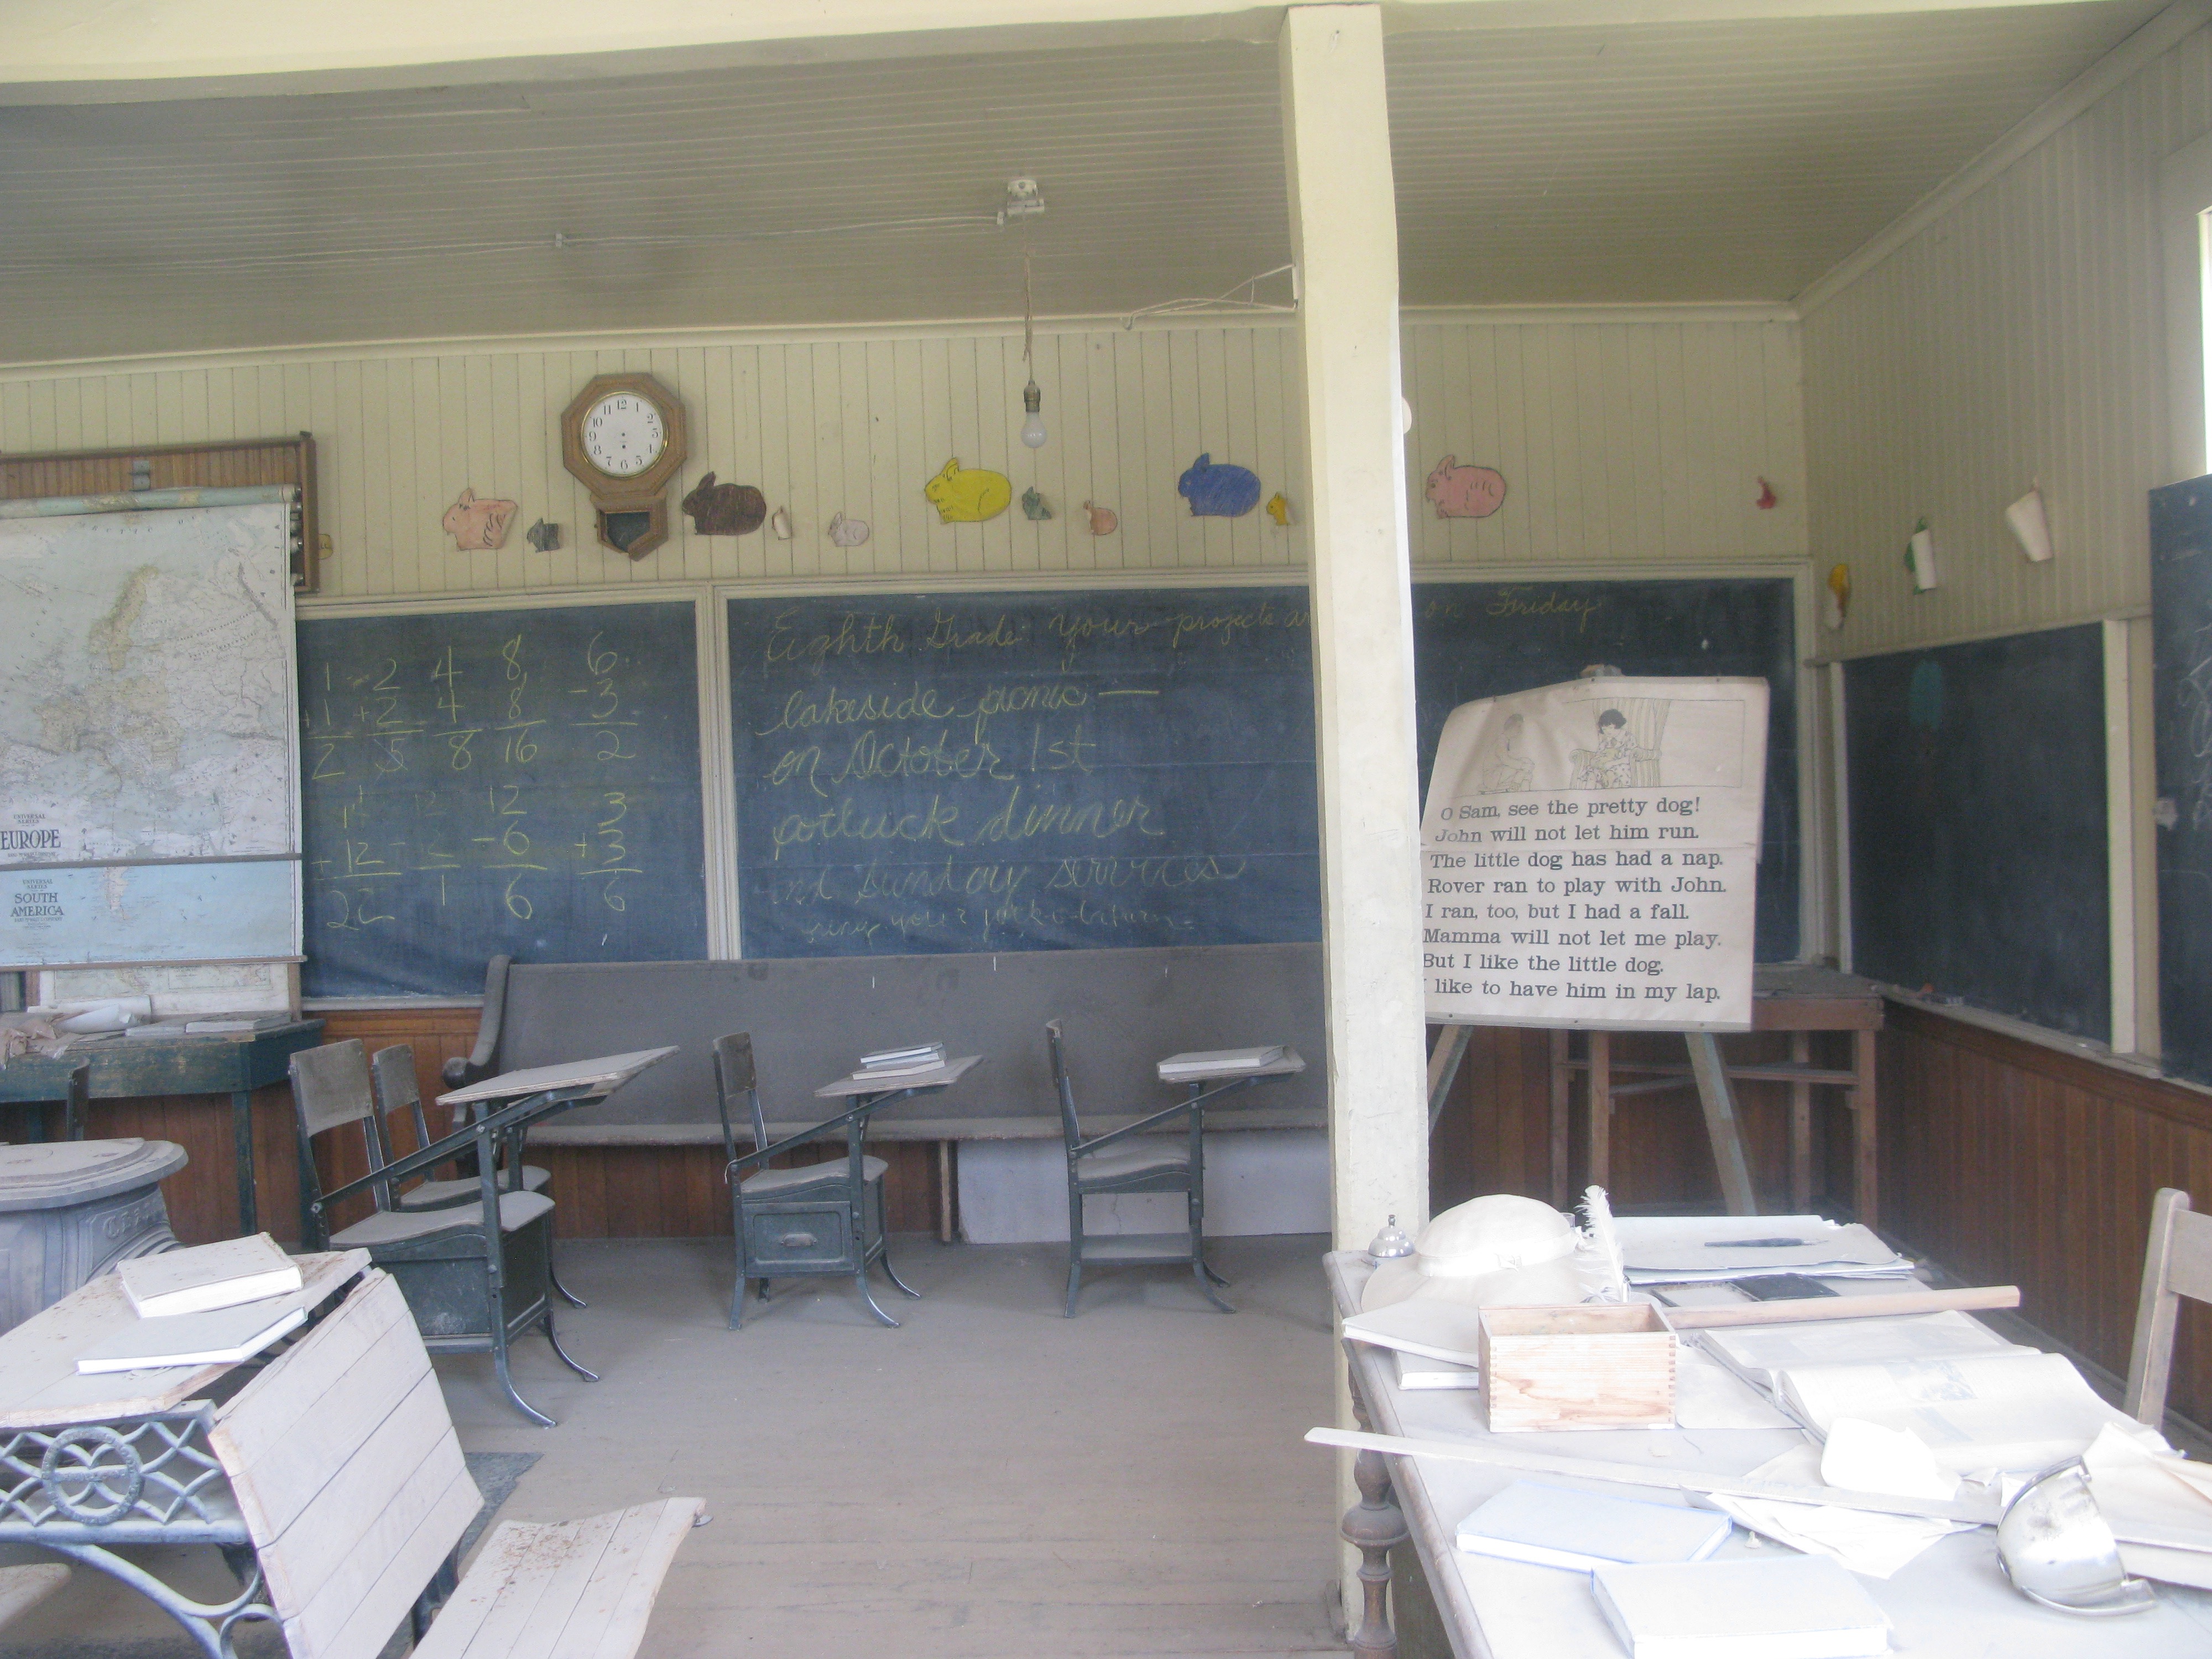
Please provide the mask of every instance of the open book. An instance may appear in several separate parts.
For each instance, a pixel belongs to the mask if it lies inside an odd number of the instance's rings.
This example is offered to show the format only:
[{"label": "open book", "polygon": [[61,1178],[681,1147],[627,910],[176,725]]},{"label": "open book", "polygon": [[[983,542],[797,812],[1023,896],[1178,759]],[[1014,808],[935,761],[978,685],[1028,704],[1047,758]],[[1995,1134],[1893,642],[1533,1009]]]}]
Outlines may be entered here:
[{"label": "open book", "polygon": [[1779,1395],[1781,1374],[1792,1370],[1826,1365],[1882,1364],[1977,1354],[2024,1354],[2036,1352],[2009,1342],[1964,1312],[1950,1309],[1932,1314],[1708,1329],[1700,1334],[1701,1346],[1722,1364],[1769,1395]]},{"label": "open book", "polygon": [[1820,1216],[1620,1217],[1614,1221],[1628,1280],[1632,1285],[1689,1283],[1793,1274],[1817,1277],[1909,1278],[1914,1267],[1861,1224],[1841,1225]]}]

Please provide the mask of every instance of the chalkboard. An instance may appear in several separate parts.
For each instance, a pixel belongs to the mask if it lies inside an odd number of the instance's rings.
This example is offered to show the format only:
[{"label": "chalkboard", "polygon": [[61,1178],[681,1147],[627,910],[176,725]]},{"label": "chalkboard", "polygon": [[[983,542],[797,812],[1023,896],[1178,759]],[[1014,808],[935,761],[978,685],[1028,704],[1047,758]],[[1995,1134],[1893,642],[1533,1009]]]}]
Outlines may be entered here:
[{"label": "chalkboard", "polygon": [[1957,996],[1975,1006],[2075,1036],[2108,1040],[2111,1007],[2102,631],[2094,624],[1854,659],[1844,667],[1854,969],[1878,980]]},{"label": "chalkboard", "polygon": [[2162,488],[2150,493],[2154,727],[2158,798],[2159,934],[2162,1060],[2170,1073],[2212,1083],[2212,477]]},{"label": "chalkboard", "polygon": [[689,601],[305,620],[299,624],[307,921],[302,991],[318,996],[468,993],[481,990],[486,958],[502,951],[536,963],[701,958],[707,951],[695,613]]},{"label": "chalkboard", "polygon": [[1755,940],[1759,961],[1790,961],[1800,951],[1801,851],[1794,593],[1791,581],[1778,579],[1419,584],[1413,589],[1420,775],[1425,783],[1442,728],[1451,709],[1462,702],[1571,680],[1586,665],[1602,663],[1632,675],[1759,677],[1767,680],[1771,696]]},{"label": "chalkboard", "polygon": [[1308,608],[1303,588],[732,599],[727,610],[744,954],[770,957],[1307,941],[1319,938],[1317,832]]}]

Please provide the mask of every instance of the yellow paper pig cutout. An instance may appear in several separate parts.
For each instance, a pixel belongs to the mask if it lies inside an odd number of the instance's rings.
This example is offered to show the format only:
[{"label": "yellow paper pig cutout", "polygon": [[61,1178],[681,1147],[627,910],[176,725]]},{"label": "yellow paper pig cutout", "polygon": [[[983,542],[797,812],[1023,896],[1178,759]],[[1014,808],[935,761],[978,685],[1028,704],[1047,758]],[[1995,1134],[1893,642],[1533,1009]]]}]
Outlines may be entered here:
[{"label": "yellow paper pig cutout", "polygon": [[1008,508],[1012,495],[1010,480],[1003,474],[982,469],[963,469],[957,457],[924,486],[925,498],[939,509],[941,523],[980,522],[994,518]]}]

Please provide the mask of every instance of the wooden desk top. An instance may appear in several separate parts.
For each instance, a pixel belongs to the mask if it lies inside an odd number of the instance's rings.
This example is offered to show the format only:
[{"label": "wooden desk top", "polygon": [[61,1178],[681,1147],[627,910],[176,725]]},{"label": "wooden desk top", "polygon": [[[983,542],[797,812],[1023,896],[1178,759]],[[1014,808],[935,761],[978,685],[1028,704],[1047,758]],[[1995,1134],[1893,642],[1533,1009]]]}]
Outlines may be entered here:
[{"label": "wooden desk top", "polygon": [[[1285,1048],[1279,1059],[1261,1065],[1227,1063],[1170,1075],[1160,1073],[1160,1080],[1165,1084],[1178,1085],[1249,1078],[1263,1078],[1298,1074],[1305,1070],[1305,1063],[1296,1051]],[[1180,1056],[1173,1056],[1158,1063],[1164,1066]]]},{"label": "wooden desk top", "polygon": [[1811,1031],[1878,1030],[1883,1024],[1885,1004],[1873,981],[1822,967],[1768,963],[1753,968],[1753,1030]]},{"label": "wooden desk top", "polygon": [[958,1081],[982,1059],[980,1054],[950,1059],[939,1066],[906,1075],[885,1078],[845,1077],[823,1085],[813,1091],[817,1098],[848,1098],[947,1087]]},{"label": "wooden desk top", "polygon": [[[167,1411],[200,1395],[233,1367],[228,1364],[152,1369],[138,1371],[86,1375],[76,1371],[76,1357],[88,1347],[138,1320],[117,1275],[109,1273],[96,1278],[0,1337],[0,1430],[100,1421]],[[311,1309],[370,1266],[368,1251],[355,1250],[300,1255],[303,1287],[282,1299],[289,1304]]]},{"label": "wooden desk top", "polygon": [[437,1103],[447,1107],[483,1101],[511,1101],[541,1093],[574,1089],[587,1089],[603,1097],[643,1071],[679,1050],[669,1046],[580,1060],[565,1062],[507,1073],[437,1097]]}]

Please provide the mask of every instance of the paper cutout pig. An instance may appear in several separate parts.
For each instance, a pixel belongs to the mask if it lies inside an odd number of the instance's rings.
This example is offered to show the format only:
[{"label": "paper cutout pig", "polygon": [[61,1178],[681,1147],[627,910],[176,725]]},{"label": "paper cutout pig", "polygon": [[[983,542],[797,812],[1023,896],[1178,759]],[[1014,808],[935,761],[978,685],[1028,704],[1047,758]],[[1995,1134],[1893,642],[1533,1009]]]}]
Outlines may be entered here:
[{"label": "paper cutout pig", "polygon": [[768,515],[764,495],[755,486],[716,483],[716,475],[709,471],[681,501],[682,510],[692,518],[695,532],[702,535],[741,536],[758,529]]},{"label": "paper cutout pig", "polygon": [[1261,485],[1258,476],[1249,469],[1228,464],[1213,464],[1209,453],[1201,453],[1179,479],[1178,492],[1188,501],[1192,516],[1240,517],[1252,511],[1259,503]]},{"label": "paper cutout pig", "polygon": [[472,489],[465,488],[453,505],[447,509],[441,520],[441,529],[454,537],[458,551],[501,550],[519,507],[514,501],[475,497]]},{"label": "paper cutout pig", "polygon": [[1434,506],[1437,518],[1486,518],[1502,507],[1506,493],[1506,482],[1502,474],[1488,467],[1457,465],[1455,455],[1445,455],[1428,477],[1424,495]]},{"label": "paper cutout pig", "polygon": [[924,497],[939,509],[941,523],[980,522],[992,519],[1006,510],[1012,498],[1011,482],[1005,475],[983,469],[963,469],[957,457],[924,486]]}]

